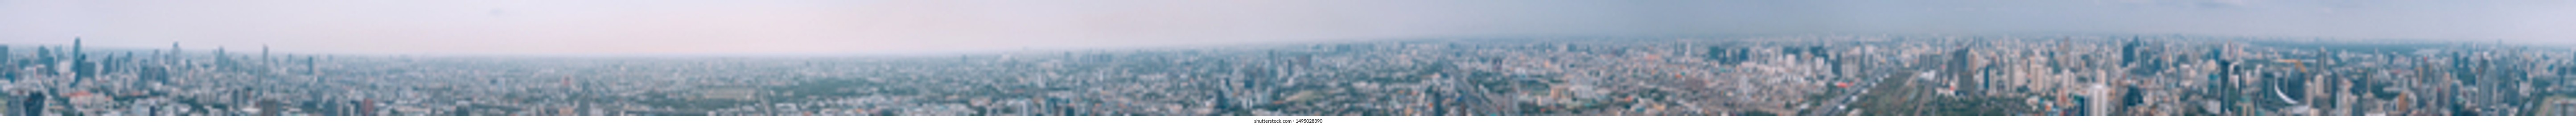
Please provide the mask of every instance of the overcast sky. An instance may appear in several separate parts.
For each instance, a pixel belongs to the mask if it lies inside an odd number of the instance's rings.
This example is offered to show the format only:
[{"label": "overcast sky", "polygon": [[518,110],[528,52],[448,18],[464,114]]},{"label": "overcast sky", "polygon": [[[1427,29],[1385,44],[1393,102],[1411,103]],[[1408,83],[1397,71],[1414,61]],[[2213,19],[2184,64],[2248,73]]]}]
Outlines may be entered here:
[{"label": "overcast sky", "polygon": [[2209,1],[2053,0],[1970,1],[1894,0],[1890,1],[1676,1],[1356,0],[1181,0],[1159,1],[1039,0],[776,1],[772,0],[493,0],[0,0],[0,45],[67,44],[72,37],[81,37],[94,47],[166,48],[174,41],[193,50],[218,47],[252,49],[265,45],[282,52],[358,54],[573,55],[739,54],[920,54],[1022,50],[1242,44],[1380,39],[1503,36],[1599,36],[1701,34],[1801,34],[1818,33],[1879,34],[2126,33],[2307,37],[2490,40],[2536,43],[2576,43],[2576,2],[2561,0],[2505,1],[2455,0]]}]

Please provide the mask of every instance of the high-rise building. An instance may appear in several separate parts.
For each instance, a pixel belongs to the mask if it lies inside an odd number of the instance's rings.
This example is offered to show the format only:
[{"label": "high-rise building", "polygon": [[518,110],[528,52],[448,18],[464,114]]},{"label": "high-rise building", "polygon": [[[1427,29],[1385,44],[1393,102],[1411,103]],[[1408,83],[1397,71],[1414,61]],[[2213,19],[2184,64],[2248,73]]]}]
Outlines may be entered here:
[{"label": "high-rise building", "polygon": [[226,55],[224,48],[219,46],[219,47],[215,49],[212,53],[215,61],[214,64],[220,67],[228,69],[230,64],[229,55]]},{"label": "high-rise building", "polygon": [[19,98],[23,98],[16,95],[18,94],[6,93],[0,93],[0,116],[19,116],[20,105]]},{"label": "high-rise building", "polygon": [[82,50],[82,43],[79,38],[75,38],[71,50],[68,54],[72,56],[72,59],[67,67],[72,69],[72,85],[78,85],[82,84],[86,77],[90,77],[91,73],[92,73],[91,64],[86,64],[89,62]]},{"label": "high-rise building", "polygon": [[283,110],[285,110],[282,105],[275,101],[254,101],[253,106],[260,110],[256,111],[257,116],[280,116]]},{"label": "high-rise building", "polygon": [[174,41],[171,45],[170,51],[165,55],[165,60],[170,62],[165,63],[171,63],[175,64],[182,60],[180,55],[184,52],[179,45],[179,43]]},{"label": "high-rise building", "polygon": [[367,99],[362,99],[362,101],[358,102],[357,106],[359,107],[355,115],[352,116],[374,116],[378,115],[374,113],[378,107],[375,104],[375,100],[371,98]]},{"label": "high-rise building", "polygon": [[16,110],[21,112],[19,116],[40,116],[42,112],[46,106],[44,102],[46,100],[50,97],[43,93],[45,92],[32,92],[23,100],[17,102],[21,103],[20,110]]},{"label": "high-rise building", "polygon": [[[6,45],[0,45],[0,67],[4,67],[7,69],[15,69],[23,66],[16,63],[17,60],[11,56],[9,49]],[[11,82],[15,82],[17,78],[16,72],[13,72],[4,70],[0,70],[0,79],[4,79]],[[0,114],[8,114],[10,113],[0,112]],[[6,106],[0,106],[1,108]]]}]

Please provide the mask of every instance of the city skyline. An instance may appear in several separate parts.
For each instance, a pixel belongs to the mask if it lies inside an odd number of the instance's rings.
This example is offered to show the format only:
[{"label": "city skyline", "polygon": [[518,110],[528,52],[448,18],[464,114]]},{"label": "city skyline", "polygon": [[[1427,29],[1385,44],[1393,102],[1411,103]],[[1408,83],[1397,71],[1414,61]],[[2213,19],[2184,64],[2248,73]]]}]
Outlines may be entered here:
[{"label": "city skyline", "polygon": [[[75,120],[44,116],[1192,116],[1189,122],[1315,123],[1547,123],[1546,119],[1475,117],[1394,117],[1405,121],[1323,116],[2576,116],[2576,16],[2576,0],[1971,0],[1939,1],[1899,0],[1302,0],[1298,1],[1098,0],[1072,1],[914,0],[209,0],[0,0],[0,118],[70,121],[86,124],[161,120]],[[1866,121],[2057,124],[2127,122],[2054,117],[1962,118],[1883,117],[1852,120],[1768,119],[1799,124]],[[2378,122],[2379,117],[2329,119],[2224,117],[2237,120],[2165,120],[2244,124]],[[1139,117],[1036,117],[1049,120],[990,120],[948,122],[1035,122],[1058,124],[1081,120],[1121,120]],[[1587,117],[1574,124],[1602,124],[1640,117]],[[1723,119],[1655,117],[1694,122],[1764,124]],[[2385,122],[2380,124],[2455,124],[2462,121],[2427,120],[2434,123]],[[304,120],[219,119],[264,122]]]},{"label": "city skyline", "polygon": [[84,1],[0,0],[0,26],[16,29],[0,32],[0,44],[52,44],[72,37],[88,38],[97,47],[156,48],[175,42],[191,48],[275,46],[285,53],[392,55],[501,55],[604,56],[699,55],[715,56],[812,55],[937,55],[1005,52],[1330,43],[1378,40],[1504,37],[1615,37],[1727,34],[1756,35],[1785,34],[1967,34],[2160,34],[2338,39],[2407,39],[2561,45],[2576,43],[2574,17],[2558,16],[2576,12],[2576,2],[2499,0],[2487,1],[2252,1],[2230,0],[2141,1],[2111,0],[2071,1],[1512,1],[1021,1],[320,1],[279,0],[225,1]]},{"label": "city skyline", "polygon": [[245,49],[169,48],[184,51],[108,52],[75,44],[2,46],[0,91],[13,100],[0,100],[14,116],[2566,116],[2576,112],[2576,58],[2569,50],[2498,44],[2408,43],[2359,43],[2292,38],[2120,35],[2018,36],[1936,35],[1782,35],[1774,36],[1604,37],[1429,39],[1320,44],[1098,51],[1075,51],[907,57],[778,58],[564,58],[343,55],[292,55]]}]

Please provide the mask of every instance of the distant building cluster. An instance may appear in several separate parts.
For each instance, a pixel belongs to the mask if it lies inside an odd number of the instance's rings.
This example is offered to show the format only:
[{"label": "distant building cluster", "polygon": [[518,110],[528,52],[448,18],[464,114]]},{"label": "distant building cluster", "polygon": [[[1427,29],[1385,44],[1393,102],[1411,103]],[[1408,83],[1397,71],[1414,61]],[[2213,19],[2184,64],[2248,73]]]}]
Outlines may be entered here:
[{"label": "distant building cluster", "polygon": [[1297,45],[1034,52],[917,57],[709,57],[675,58],[619,57],[491,57],[295,54],[228,52],[223,48],[188,50],[180,48],[83,48],[77,38],[64,45],[0,45],[0,113],[6,116],[2565,116],[2576,115],[2575,51],[2501,44],[2182,36],[1955,36],[1799,35],[1795,36],[1749,36],[1436,39]]}]

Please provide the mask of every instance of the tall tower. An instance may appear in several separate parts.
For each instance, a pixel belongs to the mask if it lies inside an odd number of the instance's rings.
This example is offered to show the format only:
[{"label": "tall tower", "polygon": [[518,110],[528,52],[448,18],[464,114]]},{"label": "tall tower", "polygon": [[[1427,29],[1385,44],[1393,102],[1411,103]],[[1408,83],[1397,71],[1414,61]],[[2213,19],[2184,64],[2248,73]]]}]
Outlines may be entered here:
[{"label": "tall tower", "polygon": [[[54,64],[53,58],[54,54],[51,48],[44,46],[37,46],[36,53],[31,61],[28,65],[47,65],[50,67],[59,67],[50,65]],[[51,70],[43,70],[45,71],[36,72],[39,74],[50,75],[54,75],[55,72]]]},{"label": "tall tower", "polygon": [[[0,67],[12,68],[16,68],[22,66],[15,63],[15,59],[10,56],[8,47],[5,45],[0,45]],[[0,71],[0,80],[5,80],[13,82],[17,79],[15,72]],[[8,114],[4,112],[0,112],[0,114]],[[0,106],[1,107],[7,107],[5,106]]]},{"label": "tall tower", "polygon": [[316,66],[315,59],[313,56],[308,56],[304,61],[307,66],[306,70],[307,70],[308,75],[312,77],[311,81],[314,83],[322,83],[322,79],[318,72],[318,66]]},{"label": "tall tower", "polygon": [[212,53],[215,62],[213,62],[215,66],[222,67],[228,67],[230,63],[228,56],[225,52],[223,47],[218,46]]},{"label": "tall tower", "polygon": [[5,62],[12,59],[13,58],[9,58],[10,56],[8,48],[10,48],[8,46],[4,45],[0,45],[0,62]]},{"label": "tall tower", "polygon": [[72,46],[71,50],[68,54],[72,55],[74,59],[73,62],[74,67],[78,67],[85,64],[80,64],[80,62],[86,61],[85,55],[82,50],[83,47],[81,39],[76,37],[73,42],[74,42]]},{"label": "tall tower", "polygon": [[[105,63],[101,69],[103,71],[99,74],[110,74],[116,71],[120,65],[126,65],[131,62],[126,62],[134,58],[134,54],[130,51],[126,52],[122,52],[121,56],[114,56],[103,62]],[[127,68],[131,68],[129,65]]]},{"label": "tall tower", "polygon": [[174,41],[171,45],[170,52],[165,55],[168,60],[175,61],[179,60],[180,56],[179,55],[184,52],[182,52],[182,48],[180,47],[178,42]]},{"label": "tall tower", "polygon": [[86,56],[81,49],[83,49],[81,39],[76,37],[69,53],[73,57],[68,67],[71,67],[73,72],[71,75],[73,79],[71,83],[74,85],[81,85],[87,76],[88,78],[92,71],[91,67],[95,67],[92,65],[87,63]]}]

